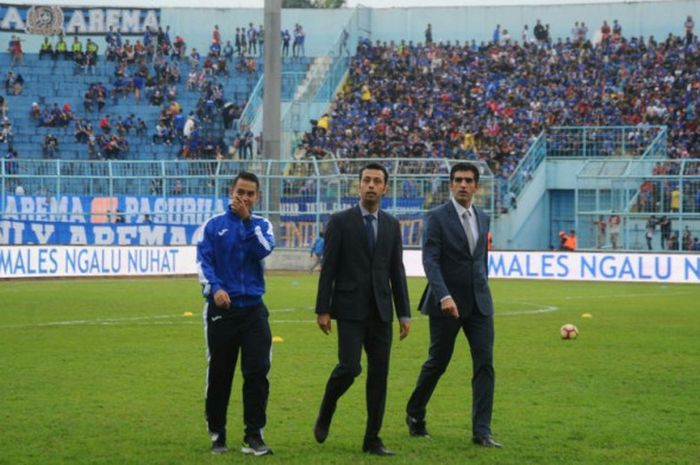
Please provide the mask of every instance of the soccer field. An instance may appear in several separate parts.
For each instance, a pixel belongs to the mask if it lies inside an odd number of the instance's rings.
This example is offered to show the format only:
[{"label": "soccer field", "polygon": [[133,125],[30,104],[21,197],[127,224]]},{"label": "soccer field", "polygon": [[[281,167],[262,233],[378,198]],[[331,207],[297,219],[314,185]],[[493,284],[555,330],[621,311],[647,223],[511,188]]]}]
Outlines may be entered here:
[{"label": "soccer field", "polygon": [[[262,458],[245,457],[235,449],[242,435],[240,372],[236,373],[229,415],[229,454],[212,456],[202,411],[206,362],[201,312],[203,305],[196,278],[0,282],[0,464],[213,464],[265,462],[284,464],[349,464],[389,462],[396,464],[697,464],[700,456],[700,285],[675,285],[491,280],[496,308],[496,393],[493,424],[494,437],[505,445],[502,450],[480,449],[470,443],[471,368],[466,341],[461,336],[453,360],[429,404],[427,423],[432,439],[409,438],[404,421],[404,407],[427,353],[428,319],[414,313],[411,335],[400,343],[395,328],[387,407],[382,436],[386,445],[399,454],[392,458],[371,457],[361,452],[365,419],[364,372],[340,402],[326,443],[314,443],[312,428],[326,380],[336,361],[336,334],[327,337],[316,327],[313,309],[317,277],[306,274],[274,274],[268,277],[268,304],[273,335],[284,339],[274,344],[266,439],[276,455]],[[577,324],[580,334],[576,341],[562,341],[558,329],[563,323]],[[412,306],[416,306],[425,280],[410,279]],[[592,319],[581,319],[582,313],[592,313]]]}]

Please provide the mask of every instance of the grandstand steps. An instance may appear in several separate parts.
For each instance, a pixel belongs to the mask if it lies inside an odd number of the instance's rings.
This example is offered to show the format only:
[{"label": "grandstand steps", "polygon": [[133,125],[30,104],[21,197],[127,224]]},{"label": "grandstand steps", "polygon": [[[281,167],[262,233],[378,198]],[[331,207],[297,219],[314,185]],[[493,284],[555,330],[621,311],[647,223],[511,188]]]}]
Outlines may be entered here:
[{"label": "grandstand steps", "polygon": [[600,160],[592,160],[585,164],[579,175],[590,176],[622,176],[628,169],[630,162],[624,163],[620,163],[619,158],[612,161]]},{"label": "grandstand steps", "polygon": [[295,93],[294,100],[301,100],[309,96],[313,96],[322,84],[333,62],[333,57],[324,56],[315,58],[313,62],[309,67],[305,76]]},{"label": "grandstand steps", "polygon": [[511,208],[505,213],[498,215],[492,229],[495,248],[512,249],[545,248],[548,244],[546,239],[537,247],[532,247],[533,237],[537,237],[542,225],[549,223],[546,219],[549,210],[548,199],[546,195],[547,189],[547,175],[546,164],[542,162],[532,174],[532,178],[523,188],[518,196],[516,209]]}]

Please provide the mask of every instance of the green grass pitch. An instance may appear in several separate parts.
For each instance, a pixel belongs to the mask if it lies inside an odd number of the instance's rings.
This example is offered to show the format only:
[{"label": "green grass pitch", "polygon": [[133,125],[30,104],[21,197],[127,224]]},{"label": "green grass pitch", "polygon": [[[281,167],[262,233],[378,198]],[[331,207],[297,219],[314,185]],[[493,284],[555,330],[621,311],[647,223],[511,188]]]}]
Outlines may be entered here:
[{"label": "green grass pitch", "polygon": [[[404,407],[427,353],[427,318],[414,314],[410,337],[400,343],[395,327],[387,408],[382,434],[385,444],[399,454],[392,458],[370,457],[360,451],[365,420],[364,372],[341,400],[327,442],[320,446],[313,441],[312,428],[327,377],[336,361],[336,335],[326,336],[316,327],[313,309],[317,277],[306,274],[273,274],[268,277],[267,301],[273,333],[285,340],[274,344],[266,438],[276,455],[262,458],[245,457],[237,450],[241,436],[241,376],[237,370],[229,415],[229,444],[233,450],[224,456],[211,456],[203,415],[204,376],[206,365],[199,286],[195,278],[0,282],[0,465],[45,464],[211,464],[264,462],[282,464],[538,464],[697,464],[700,457],[700,285],[682,285],[515,281],[492,281],[496,312],[496,393],[493,424],[494,436],[505,445],[501,450],[480,449],[470,444],[470,361],[465,340],[461,337],[451,364],[430,402],[427,420],[432,439],[409,438],[404,423]],[[558,329],[564,322],[577,325],[581,333],[576,341],[562,341]],[[425,280],[410,279],[412,304],[416,305]],[[582,313],[592,313],[593,319],[581,319]]]}]

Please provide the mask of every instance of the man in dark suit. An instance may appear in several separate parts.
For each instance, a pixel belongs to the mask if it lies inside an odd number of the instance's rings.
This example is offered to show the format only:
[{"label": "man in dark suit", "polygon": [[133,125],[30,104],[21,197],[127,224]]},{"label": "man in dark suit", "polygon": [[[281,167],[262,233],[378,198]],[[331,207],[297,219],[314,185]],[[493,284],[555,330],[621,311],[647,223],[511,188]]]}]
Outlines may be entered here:
[{"label": "man in dark suit", "polygon": [[457,334],[461,328],[469,342],[473,365],[472,388],[472,421],[473,443],[486,447],[502,447],[492,438],[490,429],[495,381],[493,363],[494,328],[492,299],[488,283],[487,239],[489,231],[489,217],[479,208],[472,204],[472,199],[479,186],[479,172],[477,167],[469,163],[458,163],[452,167],[450,174],[450,189],[453,197],[445,204],[427,213],[422,248],[423,264],[428,280],[428,285],[421,299],[420,308],[422,313],[429,315],[430,337],[429,357],[422,367],[416,386],[407,404],[407,422],[411,436],[427,437],[425,418],[427,404],[441,376],[445,372],[452,355]]},{"label": "man in dark suit", "polygon": [[318,326],[326,334],[331,333],[331,319],[337,319],[339,361],[329,378],[314,429],[314,437],[320,444],[326,440],[338,399],[347,391],[361,371],[360,360],[363,346],[367,355],[368,370],[366,391],[368,416],[362,451],[377,455],[394,455],[383,443],[379,436],[385,408],[392,330],[392,305],[400,321],[400,339],[407,337],[410,327],[410,309],[405,272],[402,259],[402,239],[398,220],[380,209],[381,200],[388,187],[388,173],[382,165],[371,163],[360,169],[359,205],[332,215],[325,229],[325,247],[318,287],[316,309]]}]

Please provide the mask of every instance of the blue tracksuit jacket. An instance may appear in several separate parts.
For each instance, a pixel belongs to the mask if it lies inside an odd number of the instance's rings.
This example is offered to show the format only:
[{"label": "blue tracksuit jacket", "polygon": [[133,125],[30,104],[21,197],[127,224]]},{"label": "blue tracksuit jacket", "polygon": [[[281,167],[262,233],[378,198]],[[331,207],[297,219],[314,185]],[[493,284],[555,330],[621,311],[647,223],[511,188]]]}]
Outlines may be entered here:
[{"label": "blue tracksuit jacket", "polygon": [[274,247],[273,225],[261,216],[253,215],[245,222],[230,210],[225,213],[210,218],[203,227],[203,237],[197,245],[197,262],[200,282],[203,286],[202,293],[211,303],[215,293],[221,288],[230,295],[233,307],[245,307],[260,304],[265,290],[263,259],[270,254]]}]

